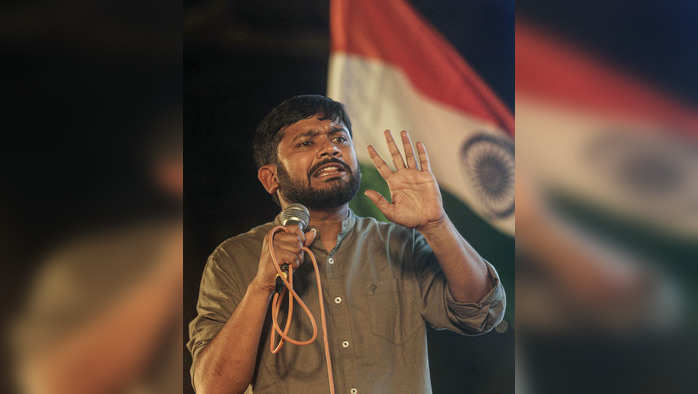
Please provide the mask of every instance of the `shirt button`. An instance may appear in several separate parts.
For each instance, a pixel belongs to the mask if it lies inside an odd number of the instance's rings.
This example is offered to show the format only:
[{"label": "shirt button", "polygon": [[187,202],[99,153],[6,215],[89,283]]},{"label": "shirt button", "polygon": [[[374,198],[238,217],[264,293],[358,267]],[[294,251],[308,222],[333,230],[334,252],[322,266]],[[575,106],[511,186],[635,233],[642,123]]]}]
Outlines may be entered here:
[{"label": "shirt button", "polygon": [[341,297],[336,297],[334,300],[334,301],[336,304],[340,304],[342,300]]},{"label": "shirt button", "polygon": [[329,264],[334,264],[334,260],[333,258],[329,258],[328,261]]},{"label": "shirt button", "polygon": [[357,394],[358,392],[359,391],[355,388],[351,388],[350,391],[351,394]]},{"label": "shirt button", "polygon": [[342,347],[344,348],[348,348],[350,345],[349,341],[346,341],[346,340],[342,342]]}]

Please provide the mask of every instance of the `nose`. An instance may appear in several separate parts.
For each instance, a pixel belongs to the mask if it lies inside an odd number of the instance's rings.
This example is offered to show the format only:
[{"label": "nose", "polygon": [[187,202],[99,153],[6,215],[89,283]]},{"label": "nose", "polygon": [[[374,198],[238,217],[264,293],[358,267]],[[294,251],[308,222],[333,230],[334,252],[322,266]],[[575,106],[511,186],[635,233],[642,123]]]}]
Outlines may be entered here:
[{"label": "nose", "polygon": [[342,153],[339,147],[331,141],[327,140],[325,144],[321,148],[318,153],[320,158],[338,158],[342,156]]}]

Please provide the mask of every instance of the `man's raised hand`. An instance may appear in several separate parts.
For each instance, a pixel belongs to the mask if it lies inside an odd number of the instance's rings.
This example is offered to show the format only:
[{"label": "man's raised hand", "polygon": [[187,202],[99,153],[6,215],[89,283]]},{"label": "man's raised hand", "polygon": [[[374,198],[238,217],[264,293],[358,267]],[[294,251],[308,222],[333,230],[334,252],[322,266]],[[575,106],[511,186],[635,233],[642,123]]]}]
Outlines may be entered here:
[{"label": "man's raised hand", "polygon": [[401,136],[406,159],[406,164],[389,130],[385,130],[385,137],[396,171],[392,170],[378,154],[373,146],[368,145],[368,152],[376,168],[389,187],[392,202],[390,203],[376,191],[368,190],[364,193],[390,221],[407,227],[421,229],[429,225],[441,222],[445,216],[441,196],[437,182],[432,173],[428,156],[425,146],[420,141],[416,144],[419,166],[417,164],[417,158],[414,153],[407,132],[403,130]]}]

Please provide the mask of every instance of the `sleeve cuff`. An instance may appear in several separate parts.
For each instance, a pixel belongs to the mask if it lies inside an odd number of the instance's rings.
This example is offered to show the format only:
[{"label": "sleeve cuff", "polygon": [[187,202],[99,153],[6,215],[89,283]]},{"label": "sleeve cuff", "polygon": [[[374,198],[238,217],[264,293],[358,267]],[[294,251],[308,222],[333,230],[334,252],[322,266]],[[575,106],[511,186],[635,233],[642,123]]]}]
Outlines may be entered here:
[{"label": "sleeve cuff", "polygon": [[445,296],[449,318],[453,323],[460,327],[468,334],[472,335],[483,334],[489,331],[502,321],[506,305],[506,297],[505,292],[498,275],[494,267],[489,262],[485,261],[488,271],[488,275],[492,287],[481,299],[480,301],[475,303],[471,302],[464,303],[456,300],[451,293],[449,288],[446,285]]}]

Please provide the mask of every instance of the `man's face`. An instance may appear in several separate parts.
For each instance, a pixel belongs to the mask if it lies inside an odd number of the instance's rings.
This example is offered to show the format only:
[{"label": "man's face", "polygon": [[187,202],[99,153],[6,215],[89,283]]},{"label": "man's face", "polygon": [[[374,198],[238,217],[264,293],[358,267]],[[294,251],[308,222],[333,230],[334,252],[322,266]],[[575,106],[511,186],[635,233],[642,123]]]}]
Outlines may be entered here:
[{"label": "man's face", "polygon": [[278,162],[277,171],[279,183],[279,190],[284,199],[290,202],[298,202],[312,209],[336,208],[350,201],[358,190],[360,182],[360,173],[356,156],[350,134],[343,123],[327,119],[321,121],[317,115],[313,117],[301,120],[286,127],[277,152]]}]

